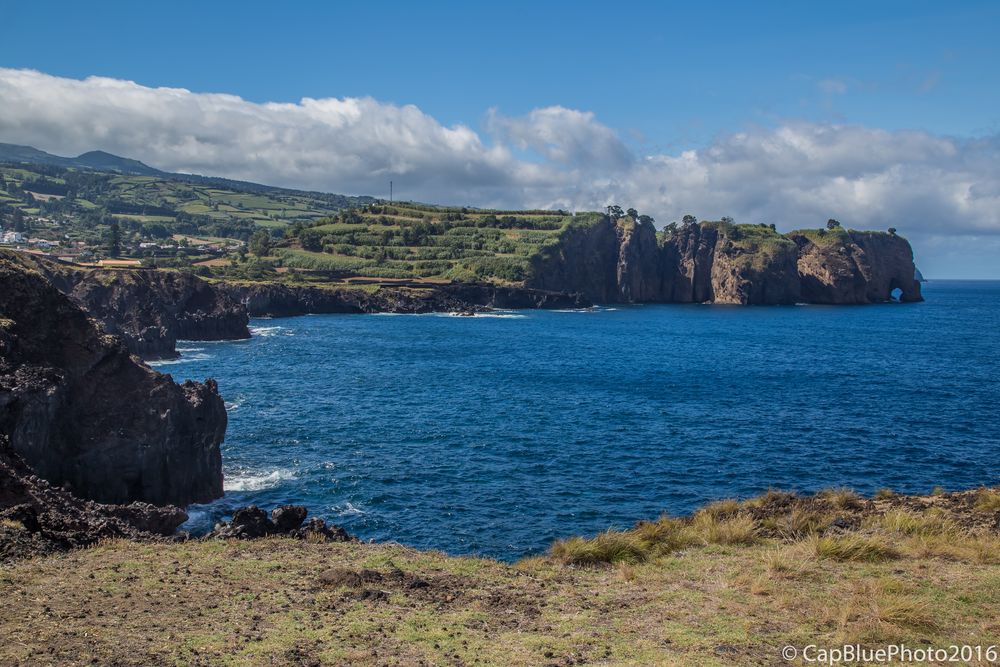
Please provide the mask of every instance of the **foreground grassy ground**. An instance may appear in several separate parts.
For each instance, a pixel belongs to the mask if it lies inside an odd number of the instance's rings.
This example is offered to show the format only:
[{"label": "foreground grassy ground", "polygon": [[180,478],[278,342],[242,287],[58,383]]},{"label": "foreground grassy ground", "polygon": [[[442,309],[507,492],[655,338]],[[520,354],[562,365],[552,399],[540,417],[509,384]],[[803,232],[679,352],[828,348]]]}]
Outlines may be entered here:
[{"label": "foreground grassy ground", "polygon": [[588,540],[575,538],[555,544],[550,554],[511,566],[484,559],[458,558],[391,545],[306,543],[281,538],[250,542],[200,541],[170,544],[109,542],[94,548],[9,564],[0,569],[0,664],[202,665],[461,664],[782,665],[782,646],[906,643],[911,646],[999,643],[1000,637],[1000,491],[981,490],[916,498],[883,495],[868,501],[842,490],[805,498],[775,492],[746,502],[722,501],[686,519],[662,519]]}]

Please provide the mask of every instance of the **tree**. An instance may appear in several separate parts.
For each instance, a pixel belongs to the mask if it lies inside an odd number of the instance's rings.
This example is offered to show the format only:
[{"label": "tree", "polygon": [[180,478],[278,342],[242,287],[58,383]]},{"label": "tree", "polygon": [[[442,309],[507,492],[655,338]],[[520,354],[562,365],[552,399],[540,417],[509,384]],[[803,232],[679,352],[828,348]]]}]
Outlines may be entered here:
[{"label": "tree", "polygon": [[607,214],[613,220],[617,220],[623,217],[624,215],[623,209],[617,205],[611,205],[606,208]]},{"label": "tree", "polygon": [[630,208],[626,210],[626,215],[634,220],[638,220],[639,219],[639,215],[638,211],[634,208]]},{"label": "tree", "polygon": [[827,229],[832,230],[841,227],[841,223],[836,220],[831,218],[827,222]]},{"label": "tree", "polygon": [[685,225],[692,225],[697,223],[697,218],[694,216],[689,214],[682,217],[682,223]]},{"label": "tree", "polygon": [[720,221],[726,224],[734,224],[734,221],[735,222],[733,218],[729,216],[723,216]]},{"label": "tree", "polygon": [[897,228],[891,227],[887,229],[890,236],[895,236],[897,232]]},{"label": "tree", "polygon": [[268,255],[271,249],[271,235],[265,230],[259,230],[251,236],[249,243],[249,251],[258,257],[262,257]]},{"label": "tree", "polygon": [[651,225],[655,223],[655,218],[645,214],[638,217],[637,222],[644,225],[649,224]]},{"label": "tree", "polygon": [[13,231],[18,232],[23,232],[27,231],[27,226],[23,212],[19,208],[15,208],[12,215],[13,225]]},{"label": "tree", "polygon": [[107,247],[107,253],[109,257],[116,258],[120,256],[121,252],[121,235],[120,226],[118,220],[113,218],[110,223]]}]

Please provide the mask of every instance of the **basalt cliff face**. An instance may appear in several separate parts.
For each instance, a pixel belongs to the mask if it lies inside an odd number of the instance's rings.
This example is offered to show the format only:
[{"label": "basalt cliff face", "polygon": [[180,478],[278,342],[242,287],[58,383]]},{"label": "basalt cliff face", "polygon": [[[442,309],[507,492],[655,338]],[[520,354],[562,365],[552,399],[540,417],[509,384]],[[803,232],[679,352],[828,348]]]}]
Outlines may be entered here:
[{"label": "basalt cliff face", "polygon": [[[557,244],[544,250],[534,260],[528,286],[555,291],[579,292],[597,303],[706,303],[752,305],[807,303],[872,303],[892,300],[892,290],[901,289],[901,301],[922,301],[909,242],[898,236],[880,233],[843,231],[779,234],[769,227],[720,223],[689,224],[659,236],[652,224],[602,216],[598,221],[568,227]],[[810,239],[824,239],[821,244]]]},{"label": "basalt cliff face", "polygon": [[141,269],[93,269],[77,267],[23,253],[0,253],[2,257],[38,272],[99,322],[107,332],[121,336],[131,352],[148,359],[175,357],[177,340],[229,340],[249,338],[248,317],[242,305],[204,280],[187,273]]},{"label": "basalt cliff face", "polygon": [[160,505],[210,501],[223,495],[220,448],[227,422],[225,407],[214,382],[175,384],[170,376],[157,373],[136,360],[118,337],[105,334],[82,310],[40,274],[0,256],[0,435],[8,436],[11,449],[40,476],[80,497],[107,503],[149,502]]},{"label": "basalt cliff face", "polygon": [[411,287],[384,287],[372,293],[357,289],[333,289],[272,283],[222,283],[215,287],[243,305],[251,317],[281,317],[308,314],[393,312],[398,313],[418,313],[480,310],[488,308],[578,308],[590,306],[590,302],[580,295],[526,288],[497,286],[483,283],[423,284]]},{"label": "basalt cliff face", "polygon": [[802,299],[808,302],[822,304],[863,304],[883,301],[896,289],[900,290],[899,300],[905,302],[922,301],[919,281],[916,277],[911,248],[906,240],[895,235],[840,230],[823,234],[795,232],[788,235],[799,247],[797,267],[801,282]]}]

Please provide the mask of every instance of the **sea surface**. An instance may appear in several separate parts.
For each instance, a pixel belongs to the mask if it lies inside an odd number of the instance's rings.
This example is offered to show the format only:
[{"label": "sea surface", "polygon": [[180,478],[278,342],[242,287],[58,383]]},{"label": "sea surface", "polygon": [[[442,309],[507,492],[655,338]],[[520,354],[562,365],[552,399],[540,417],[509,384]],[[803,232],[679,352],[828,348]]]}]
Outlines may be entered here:
[{"label": "sea surface", "polygon": [[223,450],[226,496],[215,503],[191,507],[188,529],[202,532],[239,506],[296,503],[364,538],[509,560],[544,550],[555,538],[629,526],[641,519],[689,512],[711,499],[751,496],[772,488],[805,491],[843,485],[868,494],[884,486],[902,492],[928,492],[937,485],[956,490],[1000,481],[1000,282],[939,282],[925,284],[926,303],[846,307],[615,306],[582,311],[516,311],[468,317],[445,315],[330,315],[251,321],[251,341],[181,344],[182,358],[156,366],[178,379],[216,377],[231,420]]}]

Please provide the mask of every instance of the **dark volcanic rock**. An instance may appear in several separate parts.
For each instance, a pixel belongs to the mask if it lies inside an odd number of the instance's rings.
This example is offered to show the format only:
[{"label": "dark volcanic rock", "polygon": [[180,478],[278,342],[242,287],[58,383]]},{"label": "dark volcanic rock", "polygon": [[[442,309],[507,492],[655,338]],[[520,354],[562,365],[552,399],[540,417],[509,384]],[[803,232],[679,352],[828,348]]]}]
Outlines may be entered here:
[{"label": "dark volcanic rock", "polygon": [[231,521],[227,524],[218,524],[212,534],[214,537],[225,538],[254,539],[276,533],[275,526],[271,521],[266,512],[255,505],[251,505],[236,510]]},{"label": "dark volcanic rock", "polygon": [[327,288],[269,283],[220,284],[216,286],[243,304],[251,317],[280,317],[307,314],[397,312],[402,313],[456,312],[494,308],[514,309],[523,308],[586,308],[592,304],[581,295],[526,288],[498,286],[484,283],[414,284],[410,286],[384,287],[373,293],[357,289]]},{"label": "dark volcanic rock", "polygon": [[121,335],[132,352],[147,358],[176,356],[176,340],[233,340],[250,338],[246,309],[228,295],[195,276],[183,273],[151,270],[106,270],[87,272],[68,295],[100,322],[109,333]]},{"label": "dark volcanic rock", "polygon": [[70,489],[77,496],[108,503],[144,501],[160,505],[205,502],[223,495],[220,447],[228,419],[215,382],[175,384],[170,377],[151,370],[131,356],[119,338],[102,333],[86,314],[40,275],[0,256],[0,434],[9,435],[12,448],[43,478]]},{"label": "dark volcanic rock", "polygon": [[172,506],[160,507],[138,502],[127,505],[105,505],[78,498],[38,477],[9,447],[6,436],[0,436],[0,519],[4,520],[0,528],[0,562],[16,558],[38,555],[92,544],[101,539],[117,537],[144,539],[170,535],[188,518],[183,510]]},{"label": "dark volcanic rock", "polygon": [[249,338],[247,313],[241,304],[209,283],[193,275],[179,272],[147,269],[87,269],[23,253],[0,253],[0,256],[39,272],[101,324],[106,332],[121,336],[131,351],[145,358],[167,358],[176,356],[176,340],[229,340]]},{"label": "dark volcanic rock", "polygon": [[275,530],[281,533],[286,533],[300,528],[305,519],[308,512],[304,506],[285,505],[273,509],[271,513],[271,518],[275,526]]},{"label": "dark volcanic rock", "polygon": [[346,542],[358,541],[337,525],[328,525],[323,519],[313,518],[303,525],[307,512],[306,507],[289,505],[281,506],[272,510],[271,517],[263,510],[254,505],[235,510],[232,521],[219,523],[207,537],[223,539],[256,539],[272,535],[282,535],[304,539],[319,539],[323,541]]}]

